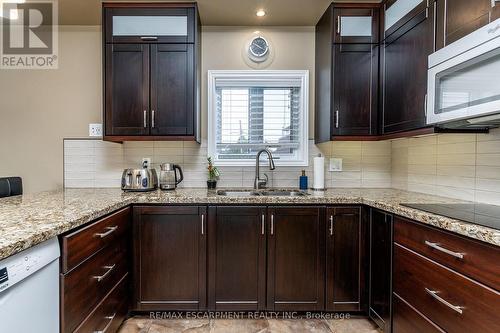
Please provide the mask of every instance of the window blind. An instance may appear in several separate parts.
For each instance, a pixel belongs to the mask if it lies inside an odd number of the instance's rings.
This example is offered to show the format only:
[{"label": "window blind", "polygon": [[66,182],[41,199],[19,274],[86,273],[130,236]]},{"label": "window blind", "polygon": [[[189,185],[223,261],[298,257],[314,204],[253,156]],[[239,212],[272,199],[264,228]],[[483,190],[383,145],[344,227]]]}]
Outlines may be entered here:
[{"label": "window blind", "polygon": [[216,101],[215,105],[216,117],[215,150],[216,160],[253,160],[257,152],[264,148],[269,148],[276,159],[292,160],[296,158],[300,150],[303,133],[301,133],[301,86],[281,86],[274,84],[233,85],[223,84],[215,88]]}]

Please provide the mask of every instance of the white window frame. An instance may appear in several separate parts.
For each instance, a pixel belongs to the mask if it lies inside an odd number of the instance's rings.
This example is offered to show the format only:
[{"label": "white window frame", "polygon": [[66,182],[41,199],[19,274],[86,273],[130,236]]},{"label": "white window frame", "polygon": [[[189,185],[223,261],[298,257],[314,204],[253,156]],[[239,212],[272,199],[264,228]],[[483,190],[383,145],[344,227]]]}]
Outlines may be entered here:
[{"label": "white window frame", "polygon": [[239,84],[246,83],[251,84],[252,81],[261,83],[264,82],[275,82],[300,81],[301,102],[300,109],[300,136],[299,141],[302,148],[298,150],[299,154],[297,159],[293,161],[282,161],[279,159],[275,159],[275,164],[279,166],[308,166],[309,162],[308,149],[308,132],[309,126],[308,122],[309,116],[309,70],[208,70],[208,155],[214,157],[214,163],[220,166],[255,166],[255,160],[223,160],[215,159],[216,143],[216,87],[217,80],[232,81]]}]

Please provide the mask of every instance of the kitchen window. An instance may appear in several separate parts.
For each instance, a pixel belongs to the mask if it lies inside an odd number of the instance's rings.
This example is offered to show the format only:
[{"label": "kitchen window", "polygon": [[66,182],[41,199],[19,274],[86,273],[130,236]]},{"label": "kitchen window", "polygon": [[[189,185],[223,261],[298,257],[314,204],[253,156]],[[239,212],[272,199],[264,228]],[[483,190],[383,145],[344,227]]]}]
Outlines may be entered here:
[{"label": "kitchen window", "polygon": [[258,151],[265,148],[270,149],[277,165],[288,166],[308,166],[308,71],[208,71],[209,84],[208,131],[208,153],[218,165],[239,166],[255,165],[255,157]]}]

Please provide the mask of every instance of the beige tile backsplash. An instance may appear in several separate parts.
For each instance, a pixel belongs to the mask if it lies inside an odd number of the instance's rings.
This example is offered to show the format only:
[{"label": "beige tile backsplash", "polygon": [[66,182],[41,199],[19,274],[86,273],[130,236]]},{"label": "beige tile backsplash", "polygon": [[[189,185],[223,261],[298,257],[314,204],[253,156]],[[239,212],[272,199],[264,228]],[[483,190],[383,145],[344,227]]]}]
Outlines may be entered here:
[{"label": "beige tile backsplash", "polygon": [[[330,188],[346,187],[353,188],[395,188],[500,205],[500,129],[487,134],[443,134],[376,142],[331,142],[315,145],[311,139],[309,143],[309,167],[292,167],[278,166],[275,171],[270,171],[263,165],[262,171],[268,174],[271,187],[297,187],[300,171],[305,168],[311,186],[312,178],[312,158],[320,153],[326,157],[325,170],[325,185]],[[69,188],[88,187],[119,187],[122,169],[139,167],[142,157],[151,157],[154,168],[159,168],[159,163],[168,162],[181,164],[185,178],[180,187],[205,187],[207,146],[191,142],[129,142],[119,144],[87,139],[77,140],[70,139],[64,141],[64,186]],[[218,187],[252,187],[254,178],[254,165],[242,167],[221,167],[221,177]],[[329,157],[343,158],[343,172],[328,172]]]},{"label": "beige tile backsplash", "polygon": [[[183,170],[185,179],[179,186],[184,187],[206,187],[206,163],[207,149],[206,144],[199,144],[192,142],[127,142],[123,144],[110,143],[97,140],[77,140],[69,139],[64,141],[64,182],[66,188],[91,187],[120,187],[121,172],[125,168],[138,168],[143,157],[152,157],[153,167],[158,168],[160,163],[168,162],[180,164]],[[391,165],[391,142],[339,142],[314,145],[312,139],[309,143],[309,167],[292,167],[278,166],[275,171],[270,171],[264,166],[261,170],[269,176],[270,186],[279,187],[297,187],[301,169],[305,169],[311,183],[312,181],[312,158],[320,153],[326,156],[325,171],[325,181],[327,187],[390,187],[391,183],[390,169]],[[253,164],[245,167],[221,167],[220,187],[252,187],[254,180],[255,168]],[[344,172],[328,172],[328,158],[333,157],[343,158]]]},{"label": "beige tile backsplash", "polygon": [[487,203],[500,205],[500,130],[496,129],[489,134],[443,134],[414,138],[397,139],[392,142],[392,187],[395,188]]}]

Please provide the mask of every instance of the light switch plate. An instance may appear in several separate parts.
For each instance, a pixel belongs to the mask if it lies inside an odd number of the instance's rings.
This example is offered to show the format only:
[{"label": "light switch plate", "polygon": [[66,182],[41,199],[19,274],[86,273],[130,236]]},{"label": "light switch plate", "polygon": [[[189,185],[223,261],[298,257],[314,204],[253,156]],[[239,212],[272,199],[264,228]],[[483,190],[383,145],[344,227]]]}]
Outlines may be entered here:
[{"label": "light switch plate", "polygon": [[102,126],[103,125],[99,123],[95,123],[93,124],[89,124],[89,136],[92,137],[102,137],[103,133]]},{"label": "light switch plate", "polygon": [[341,172],[342,170],[343,159],[339,158],[330,158],[329,169],[330,172]]}]

